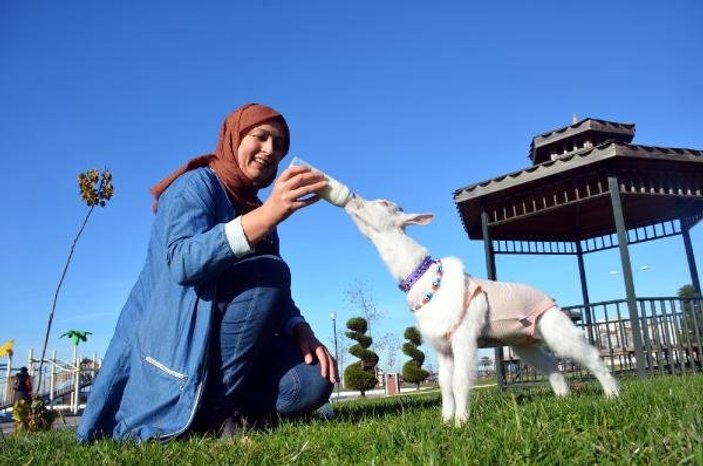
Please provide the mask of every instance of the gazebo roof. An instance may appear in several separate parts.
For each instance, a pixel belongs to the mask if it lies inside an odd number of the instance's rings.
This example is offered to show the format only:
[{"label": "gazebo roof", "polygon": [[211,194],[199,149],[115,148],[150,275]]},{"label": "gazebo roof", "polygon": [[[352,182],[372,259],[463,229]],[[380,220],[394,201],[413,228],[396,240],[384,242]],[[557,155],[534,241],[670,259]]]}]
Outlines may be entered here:
[{"label": "gazebo roof", "polygon": [[[626,143],[631,143],[635,133],[635,125],[590,118],[585,118],[568,126],[541,134],[534,137],[531,143],[529,157],[534,164],[543,162],[550,158],[545,149],[556,146],[565,141],[575,141],[577,146],[586,146],[587,149],[604,141],[611,140],[617,140]],[[572,152],[571,149],[565,152]]]},{"label": "gazebo roof", "polygon": [[[625,218],[628,229],[652,224],[661,221],[697,215],[703,212],[703,150],[637,145],[613,139],[591,147],[585,147],[522,170],[463,187],[454,191],[454,199],[465,229],[471,239],[482,239],[481,218],[482,209],[488,213],[492,239],[559,241],[574,241],[609,233],[615,229],[607,183],[607,174],[618,174]],[[559,131],[579,132],[586,126],[597,126],[627,132],[632,125],[617,124],[590,119],[579,122]],[[533,145],[552,139],[555,131],[535,137]]]}]

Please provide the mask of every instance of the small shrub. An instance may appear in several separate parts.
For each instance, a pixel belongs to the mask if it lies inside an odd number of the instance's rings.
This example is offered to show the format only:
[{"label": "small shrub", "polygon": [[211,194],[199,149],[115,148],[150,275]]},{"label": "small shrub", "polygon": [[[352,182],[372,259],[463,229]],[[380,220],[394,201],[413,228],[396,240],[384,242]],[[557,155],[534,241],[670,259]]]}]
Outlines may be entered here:
[{"label": "small shrub", "polygon": [[61,415],[58,411],[47,408],[43,400],[35,395],[29,400],[18,400],[13,407],[12,415],[15,425],[15,432],[19,434],[23,433],[45,431],[51,430],[54,420]]}]

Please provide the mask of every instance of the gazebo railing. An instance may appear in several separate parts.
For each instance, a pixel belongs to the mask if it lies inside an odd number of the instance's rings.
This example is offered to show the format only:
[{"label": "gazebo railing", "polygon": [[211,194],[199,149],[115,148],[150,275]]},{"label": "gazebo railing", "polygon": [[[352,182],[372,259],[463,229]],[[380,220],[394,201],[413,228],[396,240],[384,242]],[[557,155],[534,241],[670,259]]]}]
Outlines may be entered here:
[{"label": "gazebo railing", "polygon": [[[703,372],[701,349],[703,341],[703,298],[655,297],[651,298],[636,298],[646,372],[651,375],[658,375]],[[626,299],[564,307],[584,332],[591,343],[597,347],[601,356],[615,375],[637,375],[637,368],[630,316]],[[507,384],[541,381],[547,379],[532,368],[522,364],[507,347],[504,352],[505,378]],[[560,366],[570,378],[591,378],[589,373],[569,360],[560,360]]]}]

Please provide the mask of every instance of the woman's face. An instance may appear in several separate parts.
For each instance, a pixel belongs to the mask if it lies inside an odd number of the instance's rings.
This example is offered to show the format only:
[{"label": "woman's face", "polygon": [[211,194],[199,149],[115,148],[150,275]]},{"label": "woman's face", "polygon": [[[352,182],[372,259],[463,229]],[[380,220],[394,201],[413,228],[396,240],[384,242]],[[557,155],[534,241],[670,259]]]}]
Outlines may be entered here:
[{"label": "woman's face", "polygon": [[243,136],[237,151],[237,162],[244,175],[254,183],[261,183],[270,178],[275,172],[282,156],[286,135],[283,125],[277,121],[272,120],[253,127]]}]

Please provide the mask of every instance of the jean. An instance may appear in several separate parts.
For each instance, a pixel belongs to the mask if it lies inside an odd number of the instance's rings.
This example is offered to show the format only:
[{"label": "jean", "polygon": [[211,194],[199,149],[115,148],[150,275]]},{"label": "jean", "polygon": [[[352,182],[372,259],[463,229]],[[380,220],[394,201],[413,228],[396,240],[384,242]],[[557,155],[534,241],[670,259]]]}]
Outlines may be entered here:
[{"label": "jean", "polygon": [[209,365],[205,391],[199,413],[200,420],[211,426],[235,412],[250,419],[258,419],[275,415],[292,416],[312,411],[326,403],[334,386],[321,376],[319,363],[305,364],[303,356],[290,335],[285,334],[282,329],[295,308],[290,294],[290,272],[285,262],[277,256],[263,255],[240,260],[219,278],[209,353]]}]

